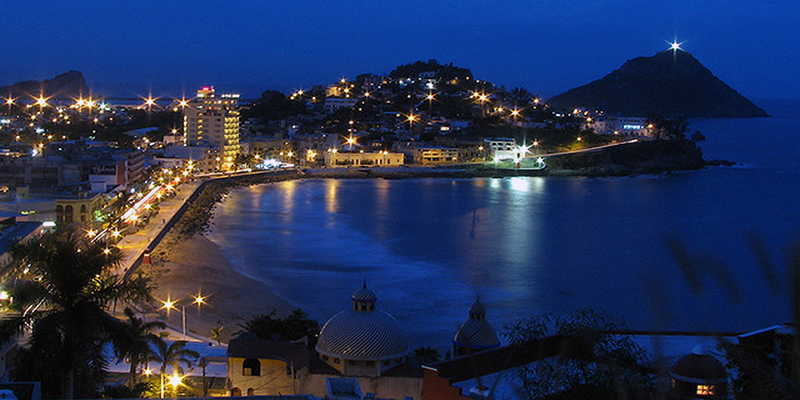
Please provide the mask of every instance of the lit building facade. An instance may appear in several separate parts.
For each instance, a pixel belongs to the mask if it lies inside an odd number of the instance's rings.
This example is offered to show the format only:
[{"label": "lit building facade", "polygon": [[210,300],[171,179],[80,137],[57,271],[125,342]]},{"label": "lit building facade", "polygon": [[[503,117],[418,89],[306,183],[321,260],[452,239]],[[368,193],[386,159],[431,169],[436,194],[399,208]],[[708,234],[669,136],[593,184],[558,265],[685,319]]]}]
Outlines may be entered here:
[{"label": "lit building facade", "polygon": [[231,168],[234,157],[240,152],[239,143],[239,123],[240,115],[238,107],[239,94],[222,94],[217,96],[213,87],[204,87],[197,92],[196,98],[189,102],[184,112],[184,122],[185,142],[186,146],[200,146],[207,145],[219,149],[221,153],[221,163],[224,169]]},{"label": "lit building facade", "polygon": [[612,134],[630,136],[652,136],[652,126],[649,126],[645,117],[600,116],[599,116],[592,120],[587,120],[583,127],[586,129],[592,128],[597,134],[605,134],[610,135]]},{"label": "lit building facade", "polygon": [[398,166],[403,164],[404,160],[404,153],[391,153],[387,151],[363,153],[359,152],[346,152],[330,151],[324,153],[325,165],[329,167],[344,166],[374,166],[378,167],[387,166]]}]

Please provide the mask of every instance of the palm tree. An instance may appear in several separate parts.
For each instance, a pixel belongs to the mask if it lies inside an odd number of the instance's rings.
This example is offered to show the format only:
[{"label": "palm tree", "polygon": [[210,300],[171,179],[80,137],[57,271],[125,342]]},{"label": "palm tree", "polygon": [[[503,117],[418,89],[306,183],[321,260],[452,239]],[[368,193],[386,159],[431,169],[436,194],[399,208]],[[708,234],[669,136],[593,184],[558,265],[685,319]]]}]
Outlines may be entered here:
[{"label": "palm tree", "polygon": [[137,368],[152,355],[154,346],[157,346],[161,338],[152,332],[157,329],[163,329],[167,326],[162,322],[156,321],[144,322],[141,318],[137,318],[134,313],[130,308],[125,308],[124,313],[128,321],[124,324],[125,330],[120,332],[122,336],[115,338],[115,355],[119,361],[129,361],[130,367],[128,384],[131,389],[136,385]]},{"label": "palm tree", "polygon": [[181,364],[185,365],[187,369],[192,366],[194,361],[200,357],[199,353],[186,348],[186,341],[176,341],[168,344],[163,338],[159,338],[155,343],[155,350],[147,359],[148,362],[155,362],[161,364],[160,371],[161,375],[166,375],[166,370],[168,365],[172,365],[175,373],[179,373]]},{"label": "palm tree", "polygon": [[224,329],[224,326],[218,325],[220,326],[215,326],[211,328],[211,334],[210,338],[218,343],[218,345],[221,345],[222,333]]},{"label": "palm tree", "polygon": [[[24,332],[30,332],[30,339],[19,362],[29,367],[20,370],[31,374],[25,378],[41,380],[45,383],[43,388],[52,393],[59,394],[49,382],[60,381],[60,397],[70,399],[74,398],[76,377],[81,381],[80,389],[88,394],[96,393],[100,386],[106,363],[101,347],[123,324],[108,314],[105,309],[114,301],[132,302],[150,300],[149,279],[140,276],[128,280],[112,275],[111,270],[119,261],[119,253],[107,251],[104,244],[93,244],[77,233],[57,232],[12,247],[11,252],[15,267],[13,272],[19,277],[10,289],[13,300],[10,306],[11,313],[0,322],[0,342],[8,341]],[[41,379],[48,375],[53,379]]]},{"label": "palm tree", "polygon": [[513,89],[509,92],[511,99],[515,104],[527,104],[532,100],[534,96],[526,89],[521,87],[517,87]]}]

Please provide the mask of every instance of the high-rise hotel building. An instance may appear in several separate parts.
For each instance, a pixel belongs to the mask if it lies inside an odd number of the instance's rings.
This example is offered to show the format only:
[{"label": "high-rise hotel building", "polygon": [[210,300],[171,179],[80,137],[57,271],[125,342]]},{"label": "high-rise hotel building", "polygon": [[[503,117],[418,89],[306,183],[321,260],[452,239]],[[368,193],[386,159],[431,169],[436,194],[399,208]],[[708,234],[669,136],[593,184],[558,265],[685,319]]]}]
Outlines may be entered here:
[{"label": "high-rise hotel building", "polygon": [[208,146],[219,149],[222,169],[231,169],[233,158],[240,152],[239,141],[239,115],[238,104],[239,94],[222,94],[217,96],[213,87],[204,87],[198,91],[196,98],[188,102],[187,106],[184,111],[184,122],[185,142],[186,146]]}]

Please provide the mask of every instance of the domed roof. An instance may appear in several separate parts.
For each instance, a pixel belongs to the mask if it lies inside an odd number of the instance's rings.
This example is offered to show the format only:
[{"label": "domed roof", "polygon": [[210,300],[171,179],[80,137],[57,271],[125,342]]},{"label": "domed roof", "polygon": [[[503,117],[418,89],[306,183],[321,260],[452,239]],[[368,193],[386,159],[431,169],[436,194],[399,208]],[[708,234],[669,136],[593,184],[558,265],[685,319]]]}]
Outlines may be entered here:
[{"label": "domed roof", "polygon": [[500,342],[495,331],[485,319],[486,310],[481,301],[477,298],[469,310],[469,319],[463,324],[459,328],[453,340],[454,344],[461,347],[468,347],[474,349],[485,349],[499,347]]},{"label": "domed roof", "polygon": [[706,380],[713,381],[726,379],[727,375],[726,369],[720,361],[702,349],[695,348],[692,354],[687,355],[677,360],[670,369],[670,375],[677,379],[686,378],[694,380]]},{"label": "domed roof", "polygon": [[486,349],[499,347],[500,342],[494,330],[486,320],[473,319],[469,319],[459,328],[453,340],[455,345],[463,347],[468,347],[474,349]]},{"label": "domed roof", "polygon": [[[398,321],[388,313],[374,308],[360,309],[353,309],[343,310],[330,318],[322,328],[316,347],[317,352],[323,355],[350,360],[386,360],[406,356],[409,352],[408,342],[402,327]],[[370,290],[366,286],[354,292],[352,298],[354,302],[364,301],[376,302],[378,297]]]},{"label": "domed roof", "polygon": [[474,302],[469,311],[470,316],[471,315],[484,315],[486,314],[486,310],[482,303],[481,303],[479,299],[476,299],[475,304]]},{"label": "domed roof", "polygon": [[362,288],[360,288],[353,292],[352,297],[352,301],[361,301],[374,302],[378,300],[375,294],[372,290],[368,289],[365,282]]}]

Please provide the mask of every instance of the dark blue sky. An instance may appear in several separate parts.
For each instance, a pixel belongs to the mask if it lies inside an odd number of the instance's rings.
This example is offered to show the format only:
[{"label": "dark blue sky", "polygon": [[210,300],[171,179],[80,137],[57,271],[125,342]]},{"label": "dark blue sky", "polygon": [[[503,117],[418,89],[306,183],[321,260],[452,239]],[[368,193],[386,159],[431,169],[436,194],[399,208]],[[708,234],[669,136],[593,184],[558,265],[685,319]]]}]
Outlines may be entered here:
[{"label": "dark blue sky", "polygon": [[649,56],[668,47],[666,41],[676,37],[690,53],[724,81],[750,98],[797,98],[800,87],[800,35],[797,28],[800,17],[800,0],[696,0],[658,1],[647,0],[572,2],[561,0],[360,1],[306,0],[235,1],[231,0],[43,1],[7,1],[0,5],[3,60],[0,64],[0,85],[28,79],[45,79],[74,68],[84,73],[92,89],[167,92],[183,87],[188,94],[203,84],[214,84],[219,90],[243,90],[248,98],[269,87],[284,90],[308,87],[367,72],[381,74],[390,72],[398,64],[433,58],[472,69],[477,78],[512,87],[521,86],[547,97],[601,77],[634,56]]}]

